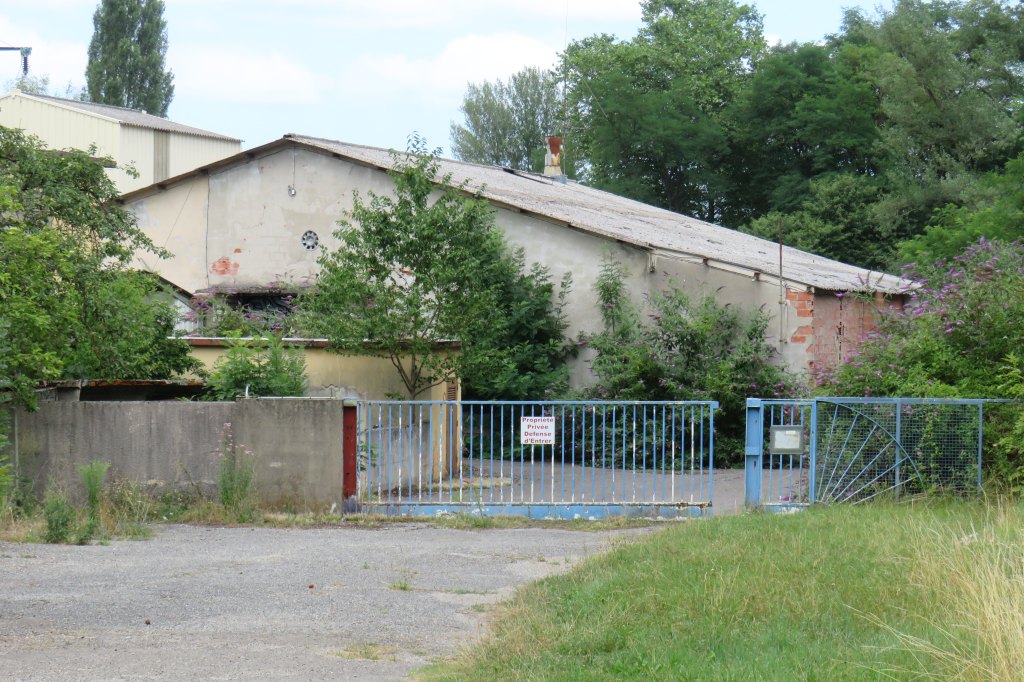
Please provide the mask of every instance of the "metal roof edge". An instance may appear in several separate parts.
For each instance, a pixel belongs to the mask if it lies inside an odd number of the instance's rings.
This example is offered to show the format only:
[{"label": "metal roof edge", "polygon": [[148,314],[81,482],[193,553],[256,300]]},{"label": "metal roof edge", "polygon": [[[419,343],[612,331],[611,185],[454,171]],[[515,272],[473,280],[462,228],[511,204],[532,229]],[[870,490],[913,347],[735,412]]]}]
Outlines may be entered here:
[{"label": "metal roof edge", "polygon": [[14,90],[8,95],[20,96],[35,102],[57,107],[62,109],[94,118],[116,124],[122,124],[121,120],[94,112],[78,108],[49,98],[39,97],[33,94],[18,90]]},{"label": "metal roof edge", "polygon": [[[229,142],[236,142],[241,144],[242,139],[229,136],[209,131],[186,124],[175,121],[170,121],[180,126],[191,129],[189,130],[169,130],[152,125],[148,125],[117,119],[112,119],[121,125],[149,130],[161,130],[165,132]],[[74,109],[77,111],[84,111],[79,109]]]}]

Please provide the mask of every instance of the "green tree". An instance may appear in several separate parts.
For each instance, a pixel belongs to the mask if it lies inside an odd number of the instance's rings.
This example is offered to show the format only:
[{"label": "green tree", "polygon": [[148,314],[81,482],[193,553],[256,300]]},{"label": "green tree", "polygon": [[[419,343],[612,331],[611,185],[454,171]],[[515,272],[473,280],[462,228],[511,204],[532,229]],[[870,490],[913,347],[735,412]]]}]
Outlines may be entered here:
[{"label": "green tree", "polygon": [[486,81],[468,86],[461,109],[464,115],[464,124],[451,124],[452,152],[457,159],[475,163],[509,167],[526,171],[542,171],[544,163],[545,136],[560,134],[562,126],[560,119],[560,99],[557,80],[551,72],[531,67],[514,74],[506,83],[499,79],[494,82]]},{"label": "green tree", "polygon": [[933,223],[923,233],[901,245],[901,256],[908,261],[928,261],[938,258],[953,258],[966,248],[982,239],[1014,242],[1024,238],[1024,153],[1006,163],[1005,172],[988,174],[980,183],[980,194],[986,198],[975,206],[949,205],[937,213]]},{"label": "green tree", "polygon": [[70,99],[82,99],[82,92],[69,81],[62,90],[51,86],[50,77],[46,75],[35,76],[25,74],[4,84],[4,91],[18,90],[25,93],[32,94],[48,95]]},{"label": "green tree", "polygon": [[0,327],[6,329],[6,368],[0,383],[19,404],[34,405],[34,387],[42,380],[69,378],[129,379],[133,378],[163,379],[198,367],[182,341],[172,339],[174,315],[169,299],[161,296],[154,277],[127,269],[132,256],[137,249],[159,252],[138,228],[133,215],[116,203],[117,190],[105,173],[104,162],[81,150],[56,154],[45,149],[37,139],[0,127],[0,301]]},{"label": "green tree", "polygon": [[[509,252],[488,202],[468,196],[441,172],[436,157],[425,154],[422,142],[414,142],[414,154],[395,154],[394,195],[355,195],[352,210],[337,233],[343,246],[321,259],[322,270],[314,287],[299,301],[305,327],[330,339],[337,352],[387,357],[400,375],[409,397],[414,399],[432,386],[457,375],[464,378],[468,391],[482,397],[523,397],[524,392],[536,394],[565,376],[561,361],[566,351],[562,336],[565,327],[560,308],[568,282],[563,281],[562,296],[556,297],[547,271],[536,267],[525,273],[522,252]],[[438,347],[448,341],[458,349]]]},{"label": "green tree", "polygon": [[877,175],[879,168],[876,147],[879,137],[876,120],[880,106],[871,80],[863,75],[863,62],[872,60],[879,50],[855,45],[793,45],[775,47],[760,61],[747,86],[739,92],[729,111],[735,159],[730,162],[736,175],[733,186],[737,202],[754,215],[775,211],[786,213],[801,209],[813,178],[841,173],[869,177]]},{"label": "green tree", "polygon": [[753,220],[741,230],[774,241],[778,240],[781,231],[783,242],[790,246],[845,262],[873,269],[885,269],[892,261],[896,244],[878,223],[873,211],[881,195],[878,181],[870,176],[851,173],[822,174],[810,179],[802,202],[792,212],[772,211]]},{"label": "green tree", "polygon": [[101,0],[93,16],[94,31],[89,47],[86,74],[87,97],[94,102],[143,110],[154,115],[165,117],[174,92],[173,74],[165,68],[165,57],[168,45],[166,23],[163,17],[164,5],[163,0]]},{"label": "green tree", "polygon": [[741,89],[765,47],[761,29],[761,18],[751,6],[735,4],[732,0],[650,0],[643,3],[643,26],[638,36],[625,43],[605,34],[572,43],[565,54],[571,129],[585,163],[584,180],[604,189],[707,220],[738,224],[732,215],[729,197],[727,106]]},{"label": "green tree", "polygon": [[[370,193],[368,201],[356,192],[349,216],[336,234],[343,242],[339,249],[320,258],[322,268],[312,292],[301,303],[311,327],[329,338],[337,351],[352,354],[373,354],[388,358],[398,372],[411,399],[457,374],[460,353],[438,348],[440,343],[461,344],[464,352],[487,331],[486,320],[498,297],[493,288],[476,286],[481,276],[494,265],[489,257],[501,249],[501,240],[486,202],[462,196],[457,189],[446,187],[451,179],[441,176],[437,159],[423,153],[406,156],[395,153],[395,197]],[[441,196],[432,201],[435,184],[442,185]]]},{"label": "green tree", "polygon": [[978,200],[978,183],[983,174],[1000,167],[1020,150],[1020,105],[1024,91],[1021,70],[1024,60],[1020,4],[988,0],[969,0],[961,2],[924,2],[920,0],[899,0],[890,11],[883,12],[877,21],[869,21],[855,11],[847,15],[843,41],[866,42],[881,48],[883,55],[867,67],[880,95],[879,148],[885,152],[883,179],[889,189],[874,210],[879,221],[896,241],[906,239],[920,232],[931,219],[935,210],[948,204],[970,205]]}]

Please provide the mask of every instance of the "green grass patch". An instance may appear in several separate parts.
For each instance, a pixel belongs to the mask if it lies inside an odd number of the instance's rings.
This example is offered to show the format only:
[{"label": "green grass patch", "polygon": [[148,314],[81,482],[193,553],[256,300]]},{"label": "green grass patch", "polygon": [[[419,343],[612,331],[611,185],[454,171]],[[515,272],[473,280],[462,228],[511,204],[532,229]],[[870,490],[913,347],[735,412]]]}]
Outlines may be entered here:
[{"label": "green grass patch", "polygon": [[[921,570],[935,563],[936,547],[955,546],[968,528],[986,527],[991,517],[982,505],[943,504],[908,506],[883,505],[812,510],[792,515],[753,514],[698,523],[674,524],[663,531],[581,563],[573,572],[534,583],[492,613],[493,634],[452,661],[427,668],[420,675],[427,680],[497,679],[562,680],[838,680],[956,676],[957,670],[921,643],[949,650],[951,619],[965,620],[948,606],[951,594],[938,572]],[[1014,548],[1018,581],[1024,561],[1020,531]],[[1019,506],[1008,512],[1021,528],[1024,516]],[[1003,532],[996,556],[1005,549]],[[1019,633],[1014,645],[1024,650]]]},{"label": "green grass patch", "polygon": [[351,645],[336,653],[338,657],[351,660],[384,661],[397,661],[398,649],[394,647],[372,643],[367,644]]}]

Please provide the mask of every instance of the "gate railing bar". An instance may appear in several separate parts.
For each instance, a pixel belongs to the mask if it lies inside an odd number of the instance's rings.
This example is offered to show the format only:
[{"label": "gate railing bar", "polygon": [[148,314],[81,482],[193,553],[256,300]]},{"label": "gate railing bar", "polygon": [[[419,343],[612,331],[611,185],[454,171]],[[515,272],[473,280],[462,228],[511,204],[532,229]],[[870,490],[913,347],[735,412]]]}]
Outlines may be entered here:
[{"label": "gate railing bar", "polygon": [[826,497],[826,491],[832,487],[832,482],[836,471],[839,467],[854,429],[861,415],[856,413],[853,420],[850,425],[842,446],[837,454],[832,470],[829,475],[829,480],[822,488],[822,498]]},{"label": "gate railing bar", "polygon": [[973,405],[993,403],[1017,403],[1022,401],[1015,399],[978,398],[915,398],[873,397],[844,397],[829,396],[814,399],[818,402],[836,404],[889,404],[894,405],[898,403],[906,405]]},{"label": "gate railing bar", "polygon": [[978,439],[977,462],[977,490],[980,495],[982,491],[982,465],[983,443],[983,429],[984,421],[983,417],[984,403],[978,403]]},{"label": "gate railing bar", "polygon": [[817,402],[814,402],[811,407],[811,421],[809,439],[809,449],[808,498],[809,504],[814,504],[816,500],[816,478],[815,474],[817,461],[817,427],[818,425]]},{"label": "gate railing bar", "polygon": [[[835,484],[835,488],[839,487],[845,479],[851,468],[857,460],[878,428],[876,423],[872,428],[868,435],[863,441],[857,451],[851,459]],[[825,490],[824,497],[829,497],[828,493],[833,491],[831,487]],[[837,466],[840,463],[837,459]],[[860,417],[859,413],[856,417]]]},{"label": "gate railing bar", "polygon": [[[713,463],[714,411],[718,404],[710,401],[413,401],[357,400],[358,466],[364,473],[355,477],[353,490],[369,502],[376,500],[390,505],[485,504],[609,504],[687,505],[683,492],[689,487],[689,503],[710,508]],[[515,418],[549,416],[555,421],[557,444],[535,444],[522,441],[517,435],[520,424]]]}]

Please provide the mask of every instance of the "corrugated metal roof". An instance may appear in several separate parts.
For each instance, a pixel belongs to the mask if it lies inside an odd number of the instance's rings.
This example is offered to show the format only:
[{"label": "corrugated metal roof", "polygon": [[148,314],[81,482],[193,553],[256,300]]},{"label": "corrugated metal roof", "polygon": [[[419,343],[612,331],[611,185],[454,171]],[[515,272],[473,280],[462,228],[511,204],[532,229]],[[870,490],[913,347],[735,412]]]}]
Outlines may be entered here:
[{"label": "corrugated metal roof", "polygon": [[[440,159],[441,174],[450,174],[453,186],[465,185],[466,189],[496,203],[562,223],[574,229],[638,246],[660,255],[699,262],[773,280],[779,276],[779,247],[777,243],[572,182],[563,183],[546,176],[497,167]],[[786,282],[831,291],[861,291],[891,294],[903,293],[914,286],[912,282],[895,276],[854,266],[789,247],[783,247],[783,278]],[[286,145],[297,144],[372,167],[389,170],[394,164],[392,152],[384,149],[292,134],[128,194],[121,198],[128,201],[168,186],[196,174],[230,166]]]},{"label": "corrugated metal roof", "polygon": [[137,110],[109,105],[62,98],[39,94],[19,93],[23,97],[38,99],[115,120],[123,124],[133,126],[235,142],[240,142],[240,139],[185,125]]},{"label": "corrugated metal roof", "polygon": [[[779,248],[777,243],[572,182],[563,183],[543,175],[449,160],[441,160],[441,174],[450,174],[454,185],[466,184],[466,188],[490,200],[561,222],[581,230],[672,255],[712,260],[777,278],[779,269]],[[895,276],[868,270],[788,247],[783,247],[783,278],[825,290],[838,291],[863,290],[896,293],[906,290],[910,283]],[[290,134],[289,139],[382,168],[393,166],[393,157],[388,150]]]}]

